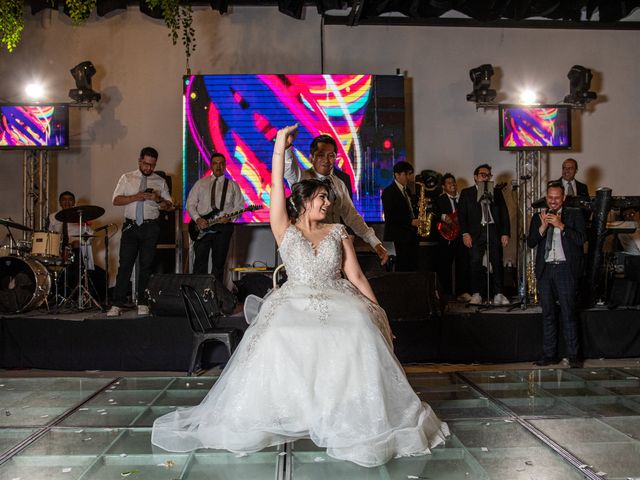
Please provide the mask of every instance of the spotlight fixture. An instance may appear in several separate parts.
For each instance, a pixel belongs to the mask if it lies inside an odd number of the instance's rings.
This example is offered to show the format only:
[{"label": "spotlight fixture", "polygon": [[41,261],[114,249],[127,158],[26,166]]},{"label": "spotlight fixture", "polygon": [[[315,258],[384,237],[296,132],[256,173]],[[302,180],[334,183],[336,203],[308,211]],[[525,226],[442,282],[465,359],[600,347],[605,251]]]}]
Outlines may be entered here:
[{"label": "spotlight fixture", "polygon": [[91,78],[96,72],[94,65],[89,61],[84,61],[71,69],[70,72],[76,83],[76,88],[69,91],[69,97],[77,103],[90,103],[100,101],[101,95],[92,89]]},{"label": "spotlight fixture", "polygon": [[489,103],[494,101],[496,96],[496,90],[490,89],[491,83],[491,78],[495,72],[491,64],[484,64],[475,68],[474,68],[469,71],[470,78],[473,83],[473,92],[472,92],[466,96],[467,101],[478,103]]},{"label": "spotlight fixture", "polygon": [[591,86],[591,81],[593,76],[591,70],[579,65],[574,65],[566,75],[570,82],[570,94],[564,98],[564,102],[570,104],[584,107],[585,104],[597,98],[597,93],[588,90]]}]

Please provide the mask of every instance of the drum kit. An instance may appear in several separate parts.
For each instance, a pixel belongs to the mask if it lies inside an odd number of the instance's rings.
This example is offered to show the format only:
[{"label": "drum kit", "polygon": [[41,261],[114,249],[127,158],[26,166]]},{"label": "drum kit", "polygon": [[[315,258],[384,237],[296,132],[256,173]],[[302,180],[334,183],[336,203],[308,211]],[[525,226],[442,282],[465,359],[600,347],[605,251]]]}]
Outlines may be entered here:
[{"label": "drum kit", "polygon": [[[73,249],[69,246],[62,248],[62,236],[59,232],[41,231],[33,231],[28,227],[8,219],[0,219],[0,226],[6,227],[10,244],[0,247],[0,313],[22,313],[39,307],[44,304],[48,307],[70,307],[81,311],[94,306],[101,308],[99,302],[90,294],[86,261],[81,254],[77,262],[77,287],[66,297],[68,273],[74,264],[75,256]],[[95,235],[87,233],[87,222],[98,218],[104,214],[104,209],[97,206],[83,205],[61,210],[55,216],[56,220],[65,223],[79,225],[78,235],[71,235],[79,240],[80,252],[87,251],[87,246]],[[14,240],[11,229],[31,233],[31,241]],[[64,275],[63,293],[59,292],[59,278]]]}]

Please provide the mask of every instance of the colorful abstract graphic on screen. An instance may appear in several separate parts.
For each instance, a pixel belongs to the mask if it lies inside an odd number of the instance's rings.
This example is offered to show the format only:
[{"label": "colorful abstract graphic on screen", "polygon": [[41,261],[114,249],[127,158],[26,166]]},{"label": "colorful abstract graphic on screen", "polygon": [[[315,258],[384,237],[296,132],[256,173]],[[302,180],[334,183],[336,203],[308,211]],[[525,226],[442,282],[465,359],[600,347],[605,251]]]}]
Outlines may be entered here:
[{"label": "colorful abstract graphic on screen", "polygon": [[[309,146],[315,135],[326,134],[333,136],[339,145],[336,167],[349,176],[354,205],[368,221],[381,221],[380,190],[390,183],[392,163],[404,158],[404,78],[395,76],[353,75],[200,75],[185,77],[184,94],[184,200],[196,180],[209,174],[209,158],[212,152],[222,153],[226,157],[227,175],[239,184],[246,203],[268,206],[270,202],[271,160],[274,139],[278,128],[295,123],[301,125],[294,146],[294,156],[303,169],[309,168]],[[268,222],[268,208],[253,212],[248,212],[240,219],[244,222]]]},{"label": "colorful abstract graphic on screen", "polygon": [[501,119],[501,148],[509,149],[528,148],[570,148],[571,144],[570,127],[570,108],[550,106],[546,107],[527,107],[505,106],[500,109]]},{"label": "colorful abstract graphic on screen", "polygon": [[16,105],[0,105],[0,148],[68,148],[68,107],[64,105],[40,105],[36,106]]}]

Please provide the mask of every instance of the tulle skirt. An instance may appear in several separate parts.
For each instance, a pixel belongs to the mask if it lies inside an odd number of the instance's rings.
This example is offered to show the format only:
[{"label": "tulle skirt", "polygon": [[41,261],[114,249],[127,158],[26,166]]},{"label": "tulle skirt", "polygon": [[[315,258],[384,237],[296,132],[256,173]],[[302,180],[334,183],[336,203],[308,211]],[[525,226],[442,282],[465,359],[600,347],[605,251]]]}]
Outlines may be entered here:
[{"label": "tulle skirt", "polygon": [[426,403],[421,402],[411,387],[389,344],[388,324],[382,310],[358,293],[348,281],[340,280],[330,287],[319,288],[300,283],[289,282],[269,296],[215,385],[199,406],[182,408],[155,420],[151,443],[168,451],[183,452],[205,447],[241,453],[252,453],[274,445],[308,437],[334,458],[348,460],[363,466],[378,466],[395,457],[427,454],[449,434],[447,425],[441,422]]}]

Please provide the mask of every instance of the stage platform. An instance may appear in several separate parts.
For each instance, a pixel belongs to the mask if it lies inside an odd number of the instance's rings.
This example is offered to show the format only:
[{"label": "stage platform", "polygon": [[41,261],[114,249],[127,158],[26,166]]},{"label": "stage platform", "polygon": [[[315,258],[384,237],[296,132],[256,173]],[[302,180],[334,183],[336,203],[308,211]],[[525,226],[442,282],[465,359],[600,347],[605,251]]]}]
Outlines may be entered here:
[{"label": "stage platform", "polygon": [[[191,351],[191,333],[186,318],[174,317],[137,316],[133,311],[116,318],[109,318],[102,312],[68,313],[51,314],[41,309],[20,315],[5,315],[0,318],[0,368],[33,368],[63,370],[178,371],[186,371]],[[502,308],[483,310],[454,303],[448,305],[444,314],[391,322],[392,329],[397,338],[395,344],[396,353],[401,363],[503,363],[533,361],[541,357],[542,338],[541,315],[538,306],[523,310]],[[581,344],[585,358],[619,358],[640,357],[640,310],[595,308],[580,311]],[[214,347],[205,352],[204,358],[212,362],[225,362],[224,349]],[[223,318],[224,326],[247,327],[243,317],[239,315]]]}]

